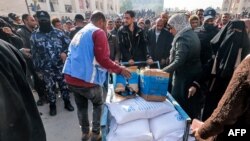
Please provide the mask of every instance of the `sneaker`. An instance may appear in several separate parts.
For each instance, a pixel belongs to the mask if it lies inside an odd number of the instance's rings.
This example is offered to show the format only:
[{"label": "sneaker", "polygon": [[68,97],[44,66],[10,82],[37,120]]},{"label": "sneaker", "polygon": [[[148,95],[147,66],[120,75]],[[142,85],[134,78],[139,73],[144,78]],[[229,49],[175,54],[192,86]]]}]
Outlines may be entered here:
[{"label": "sneaker", "polygon": [[92,132],[91,139],[91,141],[101,141],[102,139],[101,133],[97,134],[97,133]]},{"label": "sneaker", "polygon": [[82,133],[82,137],[81,140],[84,141],[88,141],[91,135],[90,132],[88,133]]}]

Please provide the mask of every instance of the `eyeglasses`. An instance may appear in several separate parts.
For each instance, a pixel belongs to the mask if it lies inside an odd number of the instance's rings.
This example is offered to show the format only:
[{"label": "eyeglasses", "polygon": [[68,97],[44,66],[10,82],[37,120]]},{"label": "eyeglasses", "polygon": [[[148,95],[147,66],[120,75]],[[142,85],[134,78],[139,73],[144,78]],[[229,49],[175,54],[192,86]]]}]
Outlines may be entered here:
[{"label": "eyeglasses", "polygon": [[120,21],[116,21],[116,23],[123,23]]}]

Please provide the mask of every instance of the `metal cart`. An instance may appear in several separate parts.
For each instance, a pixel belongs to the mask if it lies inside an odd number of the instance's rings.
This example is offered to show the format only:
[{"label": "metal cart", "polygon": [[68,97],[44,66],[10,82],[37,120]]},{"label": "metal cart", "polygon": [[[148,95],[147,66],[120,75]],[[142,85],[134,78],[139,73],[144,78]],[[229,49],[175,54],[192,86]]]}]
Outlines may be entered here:
[{"label": "metal cart", "polygon": [[[167,95],[167,99],[173,104],[175,108],[179,113],[182,117],[182,118],[186,120],[186,127],[184,132],[183,141],[187,141],[188,139],[190,126],[191,124],[191,119],[178,103],[171,95],[169,92]],[[107,134],[109,133],[109,124],[110,126],[111,115],[107,106],[105,104],[103,111],[101,121],[102,140],[102,141],[106,141]],[[108,91],[109,95],[107,96],[106,103],[112,103],[113,97],[115,93],[114,94],[114,90],[112,86],[110,86]],[[146,64],[146,62],[135,62],[135,66],[136,65]],[[159,62],[157,61],[158,62],[154,62],[159,69],[160,67]],[[126,66],[128,65],[127,61],[126,63],[121,63]]]}]

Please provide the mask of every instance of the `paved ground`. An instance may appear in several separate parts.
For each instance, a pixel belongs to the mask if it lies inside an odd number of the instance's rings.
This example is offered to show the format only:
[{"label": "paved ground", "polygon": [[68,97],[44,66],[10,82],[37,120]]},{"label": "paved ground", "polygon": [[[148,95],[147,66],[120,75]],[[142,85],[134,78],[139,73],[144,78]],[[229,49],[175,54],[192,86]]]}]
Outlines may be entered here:
[{"label": "paved ground", "polygon": [[[65,109],[64,108],[64,103],[62,97],[58,96],[57,99],[57,115],[53,117],[49,115],[49,104],[46,104],[42,106],[38,106],[38,110],[42,113],[41,117],[45,128],[47,139],[47,141],[80,141],[81,139],[81,131],[78,123],[77,112],[74,97],[71,93],[70,96],[70,100],[75,109],[73,112],[70,112]],[[92,106],[92,104],[89,100],[89,109],[88,114],[89,112],[89,117],[90,123],[92,120],[92,110],[91,112]],[[111,95],[110,90],[109,91],[107,95],[107,99],[110,99]],[[38,97],[36,93],[37,92],[34,92],[34,96],[36,101],[37,101]],[[109,89],[112,89],[112,86],[108,86],[110,87]]]},{"label": "paved ground", "polygon": [[[47,141],[80,141],[81,137],[80,127],[79,126],[77,116],[76,106],[75,104],[73,95],[71,95],[71,102],[75,109],[73,112],[70,112],[65,109],[64,108],[64,103],[61,97],[58,97],[57,102],[57,115],[53,117],[52,118],[49,114],[49,104],[46,104],[42,106],[38,106],[38,110],[42,113],[41,117],[45,128],[47,139]],[[89,101],[89,106],[93,107],[92,106],[91,103]],[[37,101],[37,96],[35,93],[35,98]],[[91,114],[89,119],[93,119],[92,118]],[[90,110],[89,113],[91,113]]]}]

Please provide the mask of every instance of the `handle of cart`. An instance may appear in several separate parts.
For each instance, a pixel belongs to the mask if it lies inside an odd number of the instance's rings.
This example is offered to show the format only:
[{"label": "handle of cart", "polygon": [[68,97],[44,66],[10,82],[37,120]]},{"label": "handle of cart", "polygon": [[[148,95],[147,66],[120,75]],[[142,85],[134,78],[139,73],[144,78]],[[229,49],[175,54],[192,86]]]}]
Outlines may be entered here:
[{"label": "handle of cart", "polygon": [[160,69],[160,65],[159,61],[155,61],[150,65],[148,65],[146,61],[137,61],[136,63],[135,61],[133,65],[131,65],[127,62],[121,62],[121,65],[126,66],[145,66],[150,67],[154,65],[156,65],[157,68]]}]

